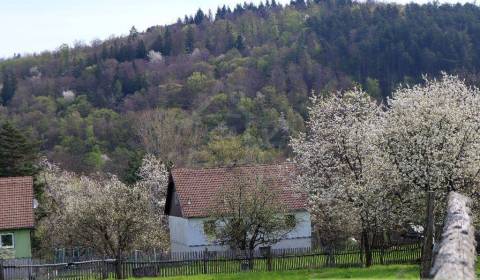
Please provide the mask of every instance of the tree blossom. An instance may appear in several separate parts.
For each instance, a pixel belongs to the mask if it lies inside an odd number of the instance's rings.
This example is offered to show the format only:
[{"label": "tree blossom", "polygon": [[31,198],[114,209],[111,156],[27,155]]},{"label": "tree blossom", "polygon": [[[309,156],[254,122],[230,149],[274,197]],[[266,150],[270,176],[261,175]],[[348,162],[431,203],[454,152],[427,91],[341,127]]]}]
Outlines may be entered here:
[{"label": "tree blossom", "polygon": [[76,97],[75,93],[71,90],[67,90],[62,92],[62,95],[65,101],[70,102],[74,101],[75,97]]},{"label": "tree blossom", "polygon": [[[441,80],[425,80],[425,84],[412,87],[408,87],[397,90],[388,101],[389,108],[383,120],[381,137],[384,161],[393,166],[393,171],[389,177],[389,183],[397,185],[398,192],[402,194],[405,207],[414,206],[424,208],[425,196],[427,191],[435,191],[437,200],[443,204],[447,195],[450,191],[459,191],[473,198],[477,202],[479,197],[480,151],[480,91],[476,88],[469,87],[457,77],[444,74]],[[436,207],[438,219],[443,216],[443,207]],[[424,215],[424,210],[411,211],[410,207],[411,214]]]},{"label": "tree blossom", "polygon": [[144,160],[139,174],[142,179],[134,185],[130,186],[123,183],[115,176],[97,176],[93,177],[79,176],[73,173],[61,170],[52,164],[45,164],[43,175],[45,186],[45,190],[42,208],[45,212],[46,217],[42,219],[39,229],[45,236],[50,237],[50,246],[82,246],[91,248],[99,254],[110,257],[121,258],[134,249],[142,249],[155,247],[159,248],[166,247],[167,241],[166,227],[163,210],[165,200],[158,200],[157,197],[165,193],[168,180],[166,169],[161,162],[148,155]]},{"label": "tree blossom", "polygon": [[161,53],[159,52],[155,52],[154,50],[150,50],[148,53],[148,57],[150,62],[161,62],[163,61],[163,57]]},{"label": "tree blossom", "polygon": [[382,158],[379,154],[377,144],[378,131],[382,113],[381,109],[365,92],[356,89],[343,93],[339,93],[324,97],[312,97],[312,104],[309,108],[309,119],[307,123],[307,132],[291,140],[291,145],[295,155],[294,159],[301,171],[296,185],[300,188],[306,188],[310,195],[311,210],[319,230],[328,233],[334,233],[353,234],[361,232],[363,245],[366,252],[367,265],[371,264],[370,244],[373,239],[373,235],[390,223],[396,220],[391,218],[392,206],[389,202],[392,195],[391,190],[383,186],[379,175],[384,171],[382,167]]}]

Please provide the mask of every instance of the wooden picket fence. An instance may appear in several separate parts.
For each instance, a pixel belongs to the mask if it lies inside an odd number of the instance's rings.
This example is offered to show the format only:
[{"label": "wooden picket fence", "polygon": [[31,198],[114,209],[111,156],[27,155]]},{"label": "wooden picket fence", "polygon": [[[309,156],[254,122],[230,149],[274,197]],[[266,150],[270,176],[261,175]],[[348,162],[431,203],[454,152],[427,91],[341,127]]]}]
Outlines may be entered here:
[{"label": "wooden picket fence", "polygon": [[[268,250],[257,251],[250,262],[242,252],[221,252],[205,251],[170,254],[166,254],[154,261],[134,261],[109,259],[67,263],[45,264],[17,264],[6,262],[0,263],[0,280],[34,279],[38,280],[63,279],[100,279],[117,278],[117,273],[122,278],[161,277],[195,275],[202,274],[235,273],[245,271],[280,271],[304,269],[313,269],[329,267],[362,267],[364,262],[361,252],[357,247],[337,249],[333,248],[315,250],[302,248],[298,249]],[[377,248],[373,250],[373,263],[378,265],[387,264],[410,264],[419,263],[421,255],[421,243]]]}]

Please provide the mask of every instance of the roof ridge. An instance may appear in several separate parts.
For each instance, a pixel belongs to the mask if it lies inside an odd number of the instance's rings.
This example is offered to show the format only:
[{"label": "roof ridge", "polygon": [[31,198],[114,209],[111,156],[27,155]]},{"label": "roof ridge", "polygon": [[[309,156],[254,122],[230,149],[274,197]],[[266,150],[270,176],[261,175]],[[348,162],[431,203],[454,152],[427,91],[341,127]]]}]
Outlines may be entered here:
[{"label": "roof ridge", "polygon": [[22,179],[28,178],[32,178],[33,180],[33,176],[8,176],[6,177],[0,177],[0,180],[7,179],[19,179],[24,178]]},{"label": "roof ridge", "polygon": [[267,166],[275,166],[290,165],[294,165],[294,163],[292,162],[285,162],[287,161],[280,163],[275,163],[267,164],[269,163],[257,164],[249,164],[251,163],[246,164],[242,164],[230,166],[220,166],[212,167],[214,166],[208,167],[184,167],[172,168],[172,172],[174,170],[203,170],[222,169],[229,169],[241,167],[248,167]]}]

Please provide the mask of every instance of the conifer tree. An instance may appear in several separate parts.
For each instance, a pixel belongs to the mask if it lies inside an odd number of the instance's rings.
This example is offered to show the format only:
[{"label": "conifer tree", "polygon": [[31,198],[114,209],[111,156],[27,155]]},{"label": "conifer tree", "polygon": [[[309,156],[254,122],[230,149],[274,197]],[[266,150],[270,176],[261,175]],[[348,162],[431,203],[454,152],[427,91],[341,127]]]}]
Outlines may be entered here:
[{"label": "conifer tree", "polygon": [[11,100],[15,93],[17,82],[15,76],[12,72],[8,70],[4,70],[3,73],[3,87],[1,88],[0,95],[0,100],[3,105],[6,106],[10,100]]},{"label": "conifer tree", "polygon": [[235,47],[235,38],[233,33],[232,28],[229,22],[227,22],[226,28],[225,33],[226,31],[226,44],[225,42],[226,51],[227,51]]},{"label": "conifer tree", "polygon": [[185,47],[186,54],[187,53],[192,53],[194,48],[194,33],[193,28],[189,26],[186,32]]},{"label": "conifer tree", "polygon": [[194,18],[194,22],[196,25],[200,25],[204,20],[205,19],[205,15],[203,11],[200,9],[199,8]]},{"label": "conifer tree", "polygon": [[136,51],[136,58],[141,59],[146,59],[147,57],[147,51],[143,40],[140,40],[137,46]]},{"label": "conifer tree", "polygon": [[27,139],[26,135],[16,128],[9,122],[5,122],[0,128],[0,177],[29,176],[35,175],[37,171],[35,164],[37,157],[37,152],[36,145]]},{"label": "conifer tree", "polygon": [[164,40],[163,52],[162,54],[166,56],[167,56],[171,55],[172,47],[172,36],[171,32],[169,28],[166,28],[166,30],[164,36],[165,42]]},{"label": "conifer tree", "polygon": [[239,34],[236,39],[235,43],[235,47],[240,51],[244,50],[245,48],[244,40],[243,36],[242,36]]},{"label": "conifer tree", "polygon": [[164,41],[162,36],[161,34],[157,36],[157,37],[154,41],[151,46],[151,49],[155,51],[156,52],[160,52],[163,56]]}]

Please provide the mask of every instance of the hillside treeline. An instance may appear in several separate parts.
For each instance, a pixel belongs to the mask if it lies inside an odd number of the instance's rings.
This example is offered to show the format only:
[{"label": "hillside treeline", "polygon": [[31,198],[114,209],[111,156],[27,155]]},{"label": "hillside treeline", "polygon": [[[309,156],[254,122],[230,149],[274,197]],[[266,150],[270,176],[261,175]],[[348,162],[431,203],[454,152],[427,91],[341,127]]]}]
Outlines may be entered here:
[{"label": "hillside treeline", "polygon": [[72,46],[63,45],[55,51],[25,56],[17,56],[0,62],[1,96],[0,121],[8,119],[40,143],[40,150],[53,161],[70,170],[87,173],[101,171],[121,174],[126,181],[135,181],[134,173],[146,151],[178,166],[204,166],[248,162],[272,162],[290,156],[289,138],[304,129],[304,121],[310,96],[360,86],[381,102],[400,84],[419,83],[423,74],[436,77],[443,71],[459,75],[472,84],[478,84],[480,64],[480,8],[472,4],[459,5],[417,4],[400,5],[370,2],[360,3],[344,0],[303,1],[297,0],[284,7],[272,1],[258,5],[248,4],[220,8],[212,13],[199,10],[195,15],[187,16],[168,26],[155,26],[141,32],[132,27],[128,36]]}]

